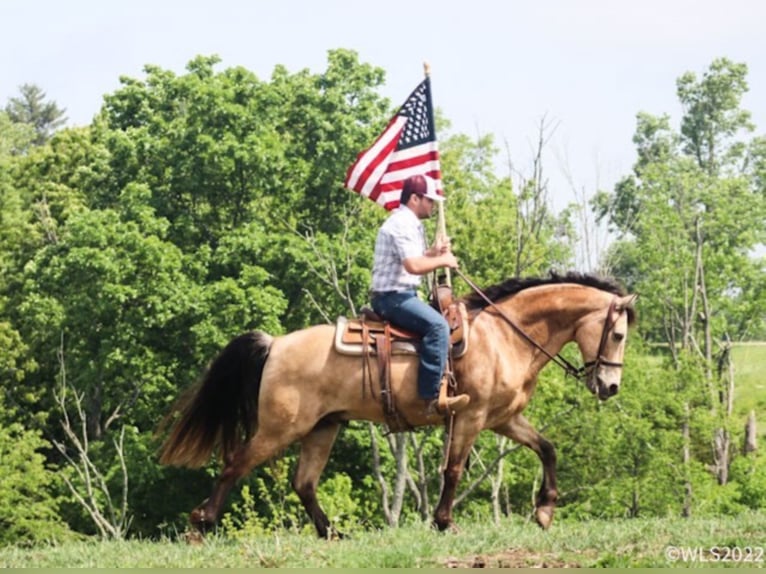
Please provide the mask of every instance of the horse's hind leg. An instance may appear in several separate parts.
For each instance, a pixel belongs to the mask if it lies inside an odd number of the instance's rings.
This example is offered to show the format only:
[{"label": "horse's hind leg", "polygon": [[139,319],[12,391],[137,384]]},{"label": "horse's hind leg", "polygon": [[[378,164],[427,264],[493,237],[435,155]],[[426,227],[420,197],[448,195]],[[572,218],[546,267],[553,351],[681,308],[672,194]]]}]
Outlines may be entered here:
[{"label": "horse's hind leg", "polygon": [[223,469],[216,482],[210,497],[203,501],[201,505],[191,511],[189,518],[191,525],[204,534],[214,527],[221,507],[238,478],[234,473],[232,468],[227,465]]},{"label": "horse's hind leg", "polygon": [[320,538],[328,538],[334,535],[342,538],[342,533],[331,531],[329,519],[319,505],[316,494],[319,477],[324,469],[340,427],[338,423],[321,420],[311,432],[302,439],[299,458],[292,484],[304,507],[314,524]]},{"label": "horse's hind leg", "polygon": [[262,425],[251,439],[242,445],[224,462],[224,466],[216,482],[210,497],[190,513],[190,523],[203,533],[213,527],[217,521],[220,511],[229,493],[238,480],[250,473],[254,467],[272,458],[298,438],[295,434],[282,432],[268,432]]},{"label": "horse's hind leg", "polygon": [[547,529],[552,522],[558,493],[556,483],[556,455],[554,446],[539,433],[522,414],[516,414],[508,422],[493,429],[497,433],[508,437],[534,451],[540,459],[543,467],[543,480],[536,500],[535,519],[542,528]]}]

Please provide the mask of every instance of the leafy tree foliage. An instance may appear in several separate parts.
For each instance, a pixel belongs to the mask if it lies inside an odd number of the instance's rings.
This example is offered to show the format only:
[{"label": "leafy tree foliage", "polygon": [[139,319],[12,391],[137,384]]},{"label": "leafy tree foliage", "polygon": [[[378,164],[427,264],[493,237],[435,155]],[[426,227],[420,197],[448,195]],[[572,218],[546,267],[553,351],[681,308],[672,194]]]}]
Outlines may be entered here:
[{"label": "leafy tree foliage", "polygon": [[[701,460],[710,460],[720,484],[726,484],[732,452],[731,414],[734,391],[733,371],[728,368],[730,341],[748,340],[761,331],[766,312],[764,259],[754,257],[755,248],[766,239],[766,196],[760,176],[763,159],[762,138],[744,139],[754,129],[748,112],[740,108],[742,96],[747,90],[746,65],[719,58],[700,79],[693,73],[686,73],[677,81],[677,93],[684,110],[679,132],[673,131],[667,116],[657,117],[639,113],[635,138],[639,158],[632,174],[619,182],[613,195],[604,194],[597,199],[597,210],[610,221],[620,238],[612,249],[619,260],[618,271],[643,298],[645,332],[654,341],[666,343],[690,414],[679,417],[679,425],[696,432],[693,441]],[[712,460],[703,453],[712,442]]]},{"label": "leafy tree foliage", "polygon": [[[602,194],[596,201],[602,217],[608,218],[621,238],[613,250],[624,255],[618,274],[649,299],[649,316],[644,315],[645,330],[656,340],[666,340],[690,347],[694,338],[702,345],[699,332],[705,321],[721,336],[726,332],[734,340],[746,338],[754,324],[745,318],[762,318],[764,311],[762,292],[764,283],[763,262],[752,257],[752,250],[766,239],[764,183],[758,178],[763,160],[762,137],[745,142],[737,138],[753,130],[749,113],[739,108],[742,96],[747,89],[746,66],[723,59],[715,61],[699,81],[693,73],[684,74],[678,81],[678,94],[685,111],[679,132],[673,132],[667,116],[655,117],[645,113],[639,113],[634,141],[639,155],[633,174],[619,182],[613,194]],[[699,298],[692,294],[704,281],[705,294],[712,310],[700,310]],[[698,275],[704,269],[710,270],[703,278]],[[700,322],[697,311],[706,317]]]},{"label": "leafy tree foliage", "polygon": [[0,158],[21,154],[30,146],[34,138],[34,131],[31,125],[22,123],[17,123],[12,120],[8,113],[4,111],[0,111]]},{"label": "leafy tree foliage", "polygon": [[[211,358],[233,335],[255,328],[278,334],[355,312],[367,301],[374,236],[386,212],[342,187],[343,175],[357,153],[375,138],[394,111],[378,92],[385,79],[383,70],[360,62],[354,51],[333,50],[322,73],[291,72],[279,65],[266,80],[241,67],[218,70],[218,57],[195,57],[182,75],[148,65],[143,78],[123,78],[90,126],[56,131],[63,113],[31,87],[0,116],[0,379],[6,401],[0,404],[0,416],[15,422],[0,433],[0,450],[16,441],[23,446],[0,483],[18,485],[24,472],[31,475],[30,521],[61,514],[78,532],[95,533],[85,510],[53,479],[43,463],[56,466],[60,477],[74,478],[72,465],[39,437],[61,441],[62,407],[52,392],[64,382],[82,399],[90,456],[112,493],[124,493],[119,457],[129,469],[128,500],[134,534],[152,535],[185,525],[187,510],[206,496],[216,463],[197,473],[156,465],[154,428],[182,389],[195,380]],[[705,323],[712,334],[741,338],[763,327],[763,269],[749,257],[751,247],[763,239],[763,203],[766,160],[765,139],[740,140],[750,121],[739,109],[746,68],[722,60],[701,80],[686,74],[677,87],[687,113],[677,133],[668,118],[640,114],[635,140],[639,156],[635,171],[598,204],[619,234],[620,276],[641,294],[645,331],[653,340],[704,341]],[[691,463],[679,462],[686,405],[710,406],[711,395],[692,382],[705,375],[705,367],[679,355],[672,368],[626,369],[625,394],[602,406],[557,373],[546,372],[529,416],[559,446],[564,517],[633,516],[681,512],[688,482],[694,485],[696,510],[717,496],[717,510],[759,505],[760,461],[732,467],[733,488],[723,496],[703,467],[710,457],[703,440],[720,421],[705,408],[692,412]],[[449,232],[463,268],[480,286],[569,265],[573,237],[567,213],[556,215],[549,210],[541,165],[519,181],[498,175],[493,138],[450,134],[448,120],[438,116]],[[319,492],[326,509],[342,525],[380,525],[428,517],[440,486],[441,431],[416,432],[400,443],[363,423],[352,423],[342,431]],[[535,457],[490,435],[480,437],[457,511],[496,517],[499,512],[528,512],[539,466]],[[285,480],[296,458],[292,449],[282,462],[256,470],[234,498],[227,528],[257,532],[276,527],[304,527],[306,520]],[[398,462],[389,443],[408,451],[407,483],[401,501],[383,501],[387,477],[397,474]],[[711,311],[701,324],[701,305],[683,306],[700,281],[700,267]],[[10,533],[2,542],[25,539],[21,530]],[[125,452],[115,453],[118,433]],[[455,279],[457,293],[467,289]]]},{"label": "leafy tree foliage", "polygon": [[45,102],[46,95],[39,86],[31,84],[24,84],[19,88],[20,96],[10,99],[5,111],[12,122],[31,126],[35,132],[34,144],[41,145],[48,141],[54,132],[66,122],[65,110],[59,108],[55,102]]},{"label": "leafy tree foliage", "polygon": [[60,541],[73,536],[58,512],[59,504],[55,497],[55,489],[56,475],[46,467],[46,460],[41,451],[50,446],[40,436],[39,432],[26,430],[20,423],[5,421],[0,427],[0,510],[2,516],[0,520],[0,544],[17,543],[50,542]]}]

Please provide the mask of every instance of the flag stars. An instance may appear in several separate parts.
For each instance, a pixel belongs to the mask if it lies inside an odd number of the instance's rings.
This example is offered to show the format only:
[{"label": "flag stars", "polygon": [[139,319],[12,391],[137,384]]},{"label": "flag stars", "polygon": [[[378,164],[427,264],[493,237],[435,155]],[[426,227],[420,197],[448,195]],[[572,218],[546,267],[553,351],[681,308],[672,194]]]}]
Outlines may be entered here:
[{"label": "flag stars", "polygon": [[399,148],[417,145],[423,142],[431,140],[431,132],[429,124],[429,113],[427,87],[424,82],[420,88],[413,92],[406,102],[405,101],[398,115],[408,118],[399,143]]}]

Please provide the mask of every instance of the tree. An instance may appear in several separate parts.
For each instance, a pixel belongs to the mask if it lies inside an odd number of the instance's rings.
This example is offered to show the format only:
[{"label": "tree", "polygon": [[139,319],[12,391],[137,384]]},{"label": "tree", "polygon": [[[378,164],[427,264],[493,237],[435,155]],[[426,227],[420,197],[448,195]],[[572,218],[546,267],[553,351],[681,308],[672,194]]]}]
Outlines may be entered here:
[{"label": "tree", "polygon": [[[158,218],[140,222],[123,220],[118,212],[110,210],[86,211],[70,219],[58,242],[40,250],[26,268],[25,287],[18,318],[28,341],[35,341],[36,355],[44,366],[37,375],[41,389],[48,388],[58,369],[58,352],[63,344],[71,384],[87,397],[85,409],[90,439],[99,439],[110,424],[123,418],[145,430],[157,423],[157,406],[167,403],[167,396],[174,393],[179,381],[191,379],[229,333],[256,327],[275,329],[278,324],[273,318],[280,312],[280,296],[273,288],[262,284],[266,275],[254,265],[240,264],[234,266],[235,274],[210,283],[203,290],[187,272],[187,258],[163,238],[167,224]],[[243,249],[238,258],[246,258],[252,251]]]},{"label": "tree", "polygon": [[[65,539],[71,536],[66,524],[61,520],[58,501],[55,496],[56,474],[46,466],[45,455],[41,452],[51,446],[40,436],[40,432],[28,431],[20,423],[4,420],[0,426],[0,514],[0,545],[39,542],[48,542]],[[0,400],[0,415],[2,415],[2,405]]]},{"label": "tree", "polygon": [[33,84],[25,84],[19,87],[20,97],[10,98],[5,110],[9,117],[14,123],[32,126],[36,134],[34,145],[42,145],[50,139],[54,132],[66,122],[65,109],[60,109],[55,102],[45,102],[46,94],[37,86]]},{"label": "tree", "polygon": [[25,212],[24,196],[15,183],[13,174],[19,163],[19,156],[28,146],[34,136],[30,126],[12,123],[5,112],[0,111],[0,262],[1,276],[6,276],[9,270],[10,263],[19,247],[23,243],[22,239],[30,230],[24,218]]},{"label": "tree", "polygon": [[13,155],[18,155],[24,152],[34,140],[34,130],[31,125],[23,123],[17,123],[12,120],[8,113],[4,111],[0,111],[0,160]]},{"label": "tree", "polygon": [[710,176],[722,175],[727,169],[734,173],[740,170],[746,147],[742,142],[735,139],[741,131],[752,132],[754,127],[750,121],[751,113],[740,108],[741,98],[748,89],[746,80],[747,66],[743,63],[734,63],[724,57],[714,61],[700,80],[692,71],[686,73],[677,80],[677,93],[684,109],[684,113],[681,124],[681,139],[684,152],[695,159],[698,165]]},{"label": "tree", "polygon": [[760,174],[763,151],[759,139],[744,141],[743,136],[754,129],[740,103],[747,89],[745,65],[719,58],[699,80],[694,73],[684,74],[677,82],[677,94],[684,108],[680,131],[673,132],[667,116],[657,117],[639,113],[636,134],[638,157],[633,174],[620,181],[613,194],[601,194],[596,203],[600,216],[608,218],[621,239],[612,248],[620,274],[630,282],[630,290],[642,293],[643,322],[650,338],[666,343],[680,377],[688,361],[696,361],[700,367],[701,379],[690,369],[686,392],[693,418],[698,416],[694,406],[705,406],[712,417],[713,436],[700,436],[697,440],[714,444],[712,462],[719,482],[725,485],[731,453],[730,415],[734,384],[729,369],[715,369],[716,358],[726,353],[728,342],[746,339],[762,321],[764,305],[763,292],[766,276],[764,262],[753,257],[753,249],[766,238],[766,196]]},{"label": "tree", "polygon": [[507,178],[499,178],[496,174],[497,149],[491,135],[481,137],[474,141],[462,134],[449,135],[440,143],[447,201],[445,205],[448,223],[448,231],[464,272],[476,282],[487,285],[500,282],[509,277],[540,274],[552,268],[565,266],[571,258],[570,244],[572,236],[567,213],[557,217],[551,212],[548,200],[548,185],[541,157],[545,141],[545,127],[541,124],[538,147],[530,161],[530,173],[512,170]]},{"label": "tree", "polygon": [[[305,304],[304,290],[312,274],[306,254],[301,254],[293,239],[308,234],[318,239],[343,232],[343,212],[352,211],[354,197],[342,188],[341,173],[384,122],[389,103],[374,91],[383,82],[383,70],[359,62],[357,54],[346,50],[329,51],[327,71],[314,75],[305,70],[292,74],[278,65],[267,83],[241,67],[217,72],[218,57],[198,57],[188,64],[188,73],[179,76],[154,66],[146,67],[146,80],[122,78],[123,88],[107,96],[99,121],[107,131],[106,140],[112,155],[113,179],[95,193],[98,208],[113,206],[127,182],[142,183],[151,191],[148,200],[157,215],[169,221],[168,240],[189,254],[205,246],[215,252],[224,237],[242,227],[268,234],[272,249],[265,254],[264,268],[271,274],[272,282],[289,300],[284,319],[290,329],[323,318]],[[351,294],[357,299],[367,286]]]}]

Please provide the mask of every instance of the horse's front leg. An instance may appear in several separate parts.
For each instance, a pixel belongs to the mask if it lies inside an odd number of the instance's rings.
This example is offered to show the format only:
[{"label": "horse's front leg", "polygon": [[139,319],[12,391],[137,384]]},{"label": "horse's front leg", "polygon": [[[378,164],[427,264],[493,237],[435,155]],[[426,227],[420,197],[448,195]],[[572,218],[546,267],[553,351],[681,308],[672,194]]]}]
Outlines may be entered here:
[{"label": "horse's front leg", "polygon": [[543,468],[543,480],[536,500],[535,519],[542,528],[547,529],[552,522],[558,493],[556,483],[556,455],[554,446],[537,431],[522,414],[516,414],[505,423],[494,428],[494,431],[532,449],[540,458]]},{"label": "horse's front leg", "polygon": [[440,499],[434,514],[434,525],[442,531],[453,527],[452,508],[458,483],[460,479],[471,448],[481,428],[478,421],[467,417],[468,413],[463,413],[455,418],[451,441],[448,452],[447,462],[443,472],[444,482]]}]

